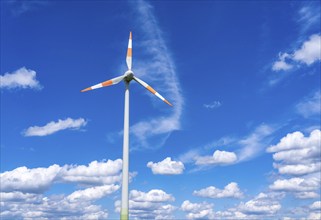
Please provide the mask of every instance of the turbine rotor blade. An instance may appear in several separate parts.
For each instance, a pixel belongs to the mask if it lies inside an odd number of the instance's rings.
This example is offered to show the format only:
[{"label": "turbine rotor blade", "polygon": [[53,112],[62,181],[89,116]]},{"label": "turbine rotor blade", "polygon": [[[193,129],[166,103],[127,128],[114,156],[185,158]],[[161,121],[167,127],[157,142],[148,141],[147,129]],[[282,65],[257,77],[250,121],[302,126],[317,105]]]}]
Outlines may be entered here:
[{"label": "turbine rotor blade", "polygon": [[130,32],[128,46],[127,54],[126,59],[127,66],[130,71],[132,67],[132,32]]},{"label": "turbine rotor blade", "polygon": [[155,95],[167,104],[171,106],[174,106],[162,96],[155,90],[152,87],[142,80],[134,76],[133,79],[148,90],[149,91]]},{"label": "turbine rotor blade", "polygon": [[100,88],[108,86],[117,84],[118,83],[123,80],[125,76],[120,76],[100,83],[92,86],[85,89],[81,90],[81,92],[85,92],[91,90]]}]

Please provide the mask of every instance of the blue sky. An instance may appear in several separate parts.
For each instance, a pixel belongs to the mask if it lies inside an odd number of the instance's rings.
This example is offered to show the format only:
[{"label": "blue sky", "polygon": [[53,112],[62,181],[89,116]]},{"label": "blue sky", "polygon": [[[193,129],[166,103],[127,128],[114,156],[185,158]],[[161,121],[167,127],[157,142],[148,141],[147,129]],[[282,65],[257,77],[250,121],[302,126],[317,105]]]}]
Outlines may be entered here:
[{"label": "blue sky", "polygon": [[1,219],[118,219],[120,206],[124,83],[84,93],[79,90],[123,74],[127,69],[125,61],[129,32],[133,31],[133,72],[148,83],[175,106],[169,107],[134,81],[130,85],[130,218],[138,219],[319,219],[321,214],[320,183],[321,162],[320,99],[320,1],[292,2],[210,1],[1,1],[1,213]]}]

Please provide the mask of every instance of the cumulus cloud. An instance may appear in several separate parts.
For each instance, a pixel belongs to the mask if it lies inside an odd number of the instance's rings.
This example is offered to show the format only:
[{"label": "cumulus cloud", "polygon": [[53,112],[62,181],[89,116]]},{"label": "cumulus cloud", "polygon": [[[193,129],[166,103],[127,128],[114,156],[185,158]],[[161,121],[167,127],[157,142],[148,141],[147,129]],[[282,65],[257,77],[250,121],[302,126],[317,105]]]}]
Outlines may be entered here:
[{"label": "cumulus cloud", "polygon": [[274,63],[272,67],[272,70],[277,71],[284,70],[288,70],[293,68],[293,66],[292,65],[287,63],[286,60],[286,59],[290,57],[290,55],[286,53],[280,53],[279,56],[279,60]]},{"label": "cumulus cloud", "polygon": [[320,115],[321,111],[321,94],[320,90],[319,90],[312,95],[307,97],[302,101],[296,105],[296,109],[298,113],[306,118],[307,118],[314,115]]},{"label": "cumulus cloud", "polygon": [[225,210],[219,211],[214,211],[214,205],[206,202],[197,203],[193,203],[188,200],[186,200],[182,203],[181,208],[182,211],[187,212],[186,217],[188,219],[229,219],[233,220],[238,219],[260,219],[271,218],[275,217],[282,207],[279,201],[284,198],[285,194],[276,192],[272,192],[268,193],[260,193],[252,199],[245,202],[243,201],[231,208]]},{"label": "cumulus cloud", "polygon": [[[173,215],[173,211],[177,208],[172,205],[168,203],[171,202],[175,200],[175,199],[172,195],[168,194],[162,190],[158,189],[153,189],[148,192],[144,192],[136,190],[131,190],[129,196],[129,214],[131,218],[138,219],[174,219]],[[121,201],[117,200],[115,203],[115,211],[120,212]]]},{"label": "cumulus cloud", "polygon": [[[59,217],[61,219],[106,219],[108,215],[107,211],[100,206],[92,204],[96,201],[115,192],[120,188],[122,161],[118,159],[113,161],[111,160],[98,162],[94,161],[86,165],[68,165],[60,166],[55,164],[46,168],[34,168],[30,169],[26,167],[20,167],[13,170],[4,172],[0,174],[0,180],[1,212],[0,217],[6,219],[18,219],[22,218],[26,219],[30,218],[35,219],[51,219]],[[55,184],[68,184],[75,184],[82,188],[75,191],[68,195],[52,195],[45,198],[44,193]]]},{"label": "cumulus cloud", "polygon": [[321,35],[315,34],[314,34],[309,37],[309,39],[304,42],[303,42],[301,47],[290,54],[286,53],[280,53],[279,56],[279,60],[274,62],[272,69],[273,71],[277,71],[284,70],[284,71],[292,69],[294,64],[298,64],[302,63],[308,65],[310,65],[321,60],[321,44],[320,46],[321,39]]},{"label": "cumulus cloud", "polygon": [[202,197],[213,198],[242,198],[243,196],[243,194],[239,188],[237,183],[233,182],[230,183],[223,188],[225,189],[219,189],[213,186],[209,186],[209,187],[202,189],[198,191],[194,191],[193,194],[194,195]]},{"label": "cumulus cloud", "polygon": [[[115,160],[109,160],[100,162],[96,161],[93,161],[87,165],[65,165],[60,172],[59,178],[64,182],[69,183],[77,183],[85,185],[91,185],[112,184],[121,181],[122,159],[117,159]],[[132,173],[131,176],[136,175]]]},{"label": "cumulus cloud", "polygon": [[293,55],[293,60],[304,63],[308,65],[310,65],[313,63],[321,60],[321,35],[313,34],[315,35],[310,36],[309,40],[305,41],[301,47],[301,48],[294,52]]},{"label": "cumulus cloud", "polygon": [[316,201],[308,207],[312,210],[320,210],[321,212],[321,201]]},{"label": "cumulus cloud", "polygon": [[198,203],[193,203],[188,200],[186,200],[182,203],[181,208],[182,211],[187,212],[186,217],[188,219],[214,219],[215,215],[215,213],[213,209],[213,204],[210,204],[206,202]]},{"label": "cumulus cloud", "polygon": [[[156,89],[174,105],[174,108],[167,110],[172,112],[165,116],[154,117],[150,120],[141,121],[130,127],[133,136],[134,136],[132,143],[138,147],[160,147],[166,140],[171,132],[180,128],[180,121],[183,103],[183,98],[180,87],[175,68],[174,60],[171,57],[170,52],[162,36],[162,32],[153,13],[153,8],[148,2],[141,0],[133,3],[133,8],[135,11],[138,25],[141,29],[143,38],[140,39],[137,43],[138,48],[144,56],[137,58],[137,62],[135,64],[135,73],[151,84],[159,85]],[[152,139],[156,137],[157,141],[151,143]],[[145,60],[147,56],[149,60]],[[158,101],[152,97],[153,100]]]},{"label": "cumulus cloud", "polygon": [[[46,197],[42,195],[17,192],[11,193],[5,193],[1,192],[1,209],[0,218],[3,219],[69,219],[106,219],[108,216],[108,212],[100,207],[102,206],[92,204],[93,200],[76,200],[70,201],[69,196],[61,195],[57,196],[57,195]],[[22,200],[17,200],[18,197]]]},{"label": "cumulus cloud", "polygon": [[270,184],[270,189],[278,191],[300,192],[313,191],[317,190],[320,186],[320,179],[316,176],[312,176],[309,178],[298,178],[298,177],[287,179],[279,179],[275,181],[274,182],[271,186]]},{"label": "cumulus cloud", "polygon": [[168,194],[162,190],[157,189],[153,189],[146,193],[141,191],[133,190],[132,189],[130,193],[130,197],[133,201],[140,202],[159,202],[174,201],[174,197],[172,195]]},{"label": "cumulus cloud", "polygon": [[112,184],[113,185],[106,185],[93,187],[84,189],[85,190],[78,190],[69,195],[67,198],[70,202],[85,201],[90,201],[99,199],[116,191],[120,188],[120,187],[121,186]]},{"label": "cumulus cloud", "polygon": [[321,140],[321,130],[314,130],[306,137],[302,132],[298,131],[288,134],[284,137],[278,143],[267,148],[267,152],[274,153],[272,158],[276,161],[273,165],[281,175],[287,175],[284,177],[276,180],[268,187],[272,190],[277,191],[282,191],[295,194],[293,195],[300,199],[316,198],[319,196],[318,192],[320,189],[321,177],[320,179],[321,165],[321,160],[320,156],[321,152],[320,146]]},{"label": "cumulus cloud", "polygon": [[71,129],[75,130],[79,129],[87,124],[86,120],[82,118],[76,119],[68,118],[63,120],[59,119],[57,122],[52,121],[47,124],[43,126],[34,126],[30,127],[23,132],[24,136],[47,136],[62,130]]},{"label": "cumulus cloud", "polygon": [[13,170],[4,172],[0,174],[1,192],[13,192],[15,191],[27,193],[42,193],[49,189],[54,183],[75,183],[81,185],[86,185],[90,186],[99,185],[119,183],[121,180],[122,159],[118,159],[113,161],[111,160],[99,162],[95,161],[91,162],[88,166],[82,165],[68,165],[60,166],[55,164],[46,168],[34,168],[30,169],[26,167],[20,167]]},{"label": "cumulus cloud", "polygon": [[29,169],[26,167],[20,167],[15,169],[11,171],[7,171],[0,174],[1,191],[6,192],[16,191],[32,193],[42,193],[49,189],[49,188],[56,179],[58,174],[61,169],[61,167],[55,164],[47,168],[37,168]]},{"label": "cumulus cloud", "polygon": [[196,157],[195,165],[227,165],[236,162],[237,158],[236,154],[234,152],[230,152],[224,151],[216,150],[213,154],[212,156],[200,156]]},{"label": "cumulus cloud", "polygon": [[281,204],[275,199],[264,193],[261,193],[253,199],[246,202],[241,202],[239,206],[238,205],[238,210],[246,214],[255,215],[263,215],[270,216],[276,214],[281,208]]},{"label": "cumulus cloud", "polygon": [[307,218],[308,219],[314,219],[316,220],[321,219],[321,201],[316,201],[314,202],[310,205],[308,209],[309,209],[308,212],[309,210],[309,214]]},{"label": "cumulus cloud", "polygon": [[35,89],[41,89],[42,87],[36,78],[36,72],[33,70],[23,67],[11,73],[5,73],[4,75],[0,75],[0,88],[9,89],[17,88],[21,88],[26,89],[26,88]]},{"label": "cumulus cloud", "polygon": [[171,157],[167,157],[162,161],[155,163],[151,161],[147,163],[147,167],[151,168],[153,174],[172,175],[182,174],[184,169],[184,165],[182,162],[178,161],[173,161],[172,162]]},{"label": "cumulus cloud", "polygon": [[320,151],[321,135],[321,130],[313,130],[309,136],[305,137],[303,133],[299,132],[299,131],[287,134],[286,136],[282,138],[278,144],[270,146],[266,151],[273,153],[273,159],[279,163],[274,163],[274,167],[278,169],[281,174],[299,175],[303,175],[307,174],[321,171],[321,161],[320,157],[321,149]]}]

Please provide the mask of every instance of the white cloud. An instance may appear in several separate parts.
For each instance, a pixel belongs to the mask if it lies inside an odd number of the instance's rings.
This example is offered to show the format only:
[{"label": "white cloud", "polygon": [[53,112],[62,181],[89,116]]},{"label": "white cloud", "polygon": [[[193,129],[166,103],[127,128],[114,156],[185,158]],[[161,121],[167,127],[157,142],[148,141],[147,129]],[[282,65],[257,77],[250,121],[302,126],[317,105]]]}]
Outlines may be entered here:
[{"label": "white cloud", "polygon": [[267,218],[269,219],[275,217],[282,207],[279,201],[284,198],[285,194],[286,193],[273,192],[269,193],[261,193],[252,199],[246,202],[241,202],[234,207],[219,211],[214,211],[213,205],[206,202],[198,203],[192,203],[188,200],[184,201],[181,206],[181,210],[187,212],[186,218],[191,219],[229,219],[233,220],[238,219],[263,219]]},{"label": "white cloud", "polygon": [[274,63],[272,67],[272,71],[277,71],[284,70],[284,71],[292,69],[294,64],[305,63],[303,64],[310,65],[321,60],[321,42],[321,35],[314,34],[312,35],[311,35],[309,39],[302,43],[302,46],[291,54],[285,53],[280,53],[279,56],[279,60],[275,62]]},{"label": "white cloud", "polygon": [[307,219],[312,220],[320,220],[321,218],[321,212],[312,212],[308,215]]},{"label": "white cloud", "polygon": [[49,188],[56,179],[58,174],[61,169],[61,167],[55,164],[47,168],[37,168],[29,169],[26,167],[20,167],[13,170],[5,172],[0,174],[1,191],[6,192],[18,191],[22,192],[35,193],[42,193],[49,189]]},{"label": "white cloud", "polygon": [[267,152],[276,152],[288,150],[310,148],[310,146],[319,146],[320,141],[320,137],[321,131],[319,130],[315,130],[311,132],[309,137],[304,137],[304,135],[299,131],[287,134],[285,138],[284,136],[277,145],[270,146],[267,150]]},{"label": "white cloud", "polygon": [[210,186],[206,188],[202,189],[198,191],[194,191],[193,194],[194,195],[202,197],[213,198],[241,198],[243,197],[243,193],[240,190],[237,183],[233,182],[230,183],[223,188],[225,189],[219,189],[213,186]]},{"label": "white cloud", "polygon": [[241,202],[239,206],[238,205],[238,210],[246,214],[255,215],[273,215],[277,213],[281,208],[281,204],[276,200],[272,198],[268,195],[264,193],[261,193],[253,199],[246,202]]},{"label": "white cloud", "polygon": [[279,56],[279,60],[274,63],[272,67],[272,70],[277,71],[284,70],[288,70],[293,68],[294,67],[290,64],[286,63],[286,58],[289,58],[290,56],[289,54],[285,53],[281,54],[280,52]]},{"label": "white cloud", "polygon": [[[93,161],[86,166],[84,165],[65,165],[61,171],[59,177],[62,182],[71,183],[77,183],[85,185],[92,185],[111,184],[121,182],[122,159],[117,159],[115,160],[110,160],[99,162],[97,161]],[[135,174],[130,174],[133,175]]]},{"label": "white cloud", "polygon": [[0,192],[0,195],[1,201],[12,202],[19,202],[19,201],[31,203],[38,201],[41,197],[41,195],[32,193],[24,193],[16,191],[12,191],[14,192]]},{"label": "white cloud", "polygon": [[214,109],[218,108],[222,106],[222,103],[219,101],[214,101],[208,104],[204,104],[203,106],[208,109]]},{"label": "white cloud", "polygon": [[81,118],[77,119],[68,118],[64,120],[59,119],[57,122],[52,121],[47,124],[46,125],[41,127],[37,126],[34,126],[30,127],[23,132],[25,136],[45,136],[50,135],[59,131],[67,129],[71,129],[76,130],[74,129],[79,129],[87,124],[87,122],[85,119]]},{"label": "white cloud", "polygon": [[317,171],[321,170],[321,164],[319,161],[318,163],[308,164],[307,164],[287,165],[274,163],[274,168],[278,169],[279,173],[282,174],[301,175],[317,172]]},{"label": "white cloud", "polygon": [[319,172],[321,171],[321,162],[320,155],[321,151],[320,147],[321,139],[321,131],[316,129],[311,132],[309,136],[305,137],[303,133],[299,132],[299,131],[287,134],[286,136],[282,138],[278,144],[270,146],[267,150],[267,152],[274,152],[273,159],[279,163],[274,163],[274,168],[278,169],[280,174],[301,175],[305,175],[310,173]]},{"label": "white cloud", "polygon": [[133,201],[140,202],[146,202],[144,201],[151,202],[161,202],[170,201],[174,201],[174,197],[172,195],[168,194],[162,190],[157,189],[153,189],[146,193],[141,191],[133,190],[132,189],[130,193],[130,197]]},{"label": "white cloud", "polygon": [[155,163],[151,161],[147,163],[147,167],[151,168],[153,173],[153,174],[172,175],[182,174],[184,169],[184,165],[182,162],[178,161],[172,161],[170,156],[164,159],[164,160],[157,163]]},{"label": "white cloud", "polygon": [[293,60],[304,63],[308,65],[310,65],[313,63],[321,60],[321,36],[319,35],[313,34],[315,35],[310,36],[309,40],[305,41],[301,47],[301,48],[294,52],[293,55]]},{"label": "white cloud", "polygon": [[[273,158],[276,162],[273,165],[281,175],[287,175],[286,178],[281,178],[274,181],[269,187],[272,190],[293,193],[296,198],[303,199],[316,198],[320,195],[317,193],[320,189],[321,177],[320,178],[321,166],[321,160],[320,156],[321,152],[321,131],[316,129],[311,132],[310,135],[305,137],[304,134],[298,131],[288,134],[284,137],[278,143],[267,148],[267,152],[273,152]],[[291,176],[301,176],[289,178],[289,174]]]},{"label": "white cloud", "polygon": [[192,203],[188,200],[186,200],[182,203],[181,207],[181,210],[185,211],[183,212],[188,212],[186,216],[187,219],[214,219],[215,215],[215,213],[213,209],[213,204],[205,203],[207,202],[197,203]]},{"label": "white cloud", "polygon": [[116,191],[120,188],[120,187],[121,186],[112,184],[113,185],[106,185],[93,187],[84,189],[85,190],[79,190],[74,192],[67,197],[67,198],[70,202],[85,201],[90,201],[99,199]]},{"label": "white cloud", "polygon": [[308,207],[312,210],[320,210],[321,212],[321,201],[316,201],[311,205]]},{"label": "white cloud", "polygon": [[217,150],[213,153],[213,156],[199,156],[194,159],[196,159],[195,164],[198,165],[227,165],[235,163],[237,161],[237,157],[235,153],[234,152],[230,152]]},{"label": "white cloud", "polygon": [[[134,136],[132,143],[135,147],[142,147],[147,148],[152,146],[154,147],[160,147],[166,140],[171,132],[180,128],[180,119],[182,112],[183,100],[174,62],[167,47],[166,43],[162,36],[162,32],[153,13],[151,5],[147,2],[141,0],[132,4],[135,11],[138,24],[138,27],[142,27],[141,31],[143,32],[142,37],[136,44],[139,48],[135,47],[142,52],[140,53],[146,55],[146,56],[137,57],[137,61],[134,66],[135,72],[138,76],[142,76],[142,78],[152,85],[157,85],[156,90],[172,103],[175,106],[167,111],[171,111],[170,115],[155,117],[151,120],[141,121],[131,126],[131,132]],[[152,98],[157,104],[164,105],[153,97]],[[152,138],[159,139],[152,143]],[[164,108],[168,108],[165,105]]]},{"label": "white cloud", "polygon": [[[173,202],[176,199],[172,195],[168,194],[162,190],[158,189],[153,189],[148,192],[144,192],[136,190],[131,190],[129,196],[129,214],[131,218],[136,219],[174,219],[172,213],[177,208],[167,202]],[[115,201],[115,211],[120,213],[120,208],[121,204],[120,200]]]},{"label": "white cloud", "polygon": [[320,90],[316,92],[311,96],[306,97],[304,100],[296,105],[297,112],[307,118],[310,116],[316,115],[320,115],[321,113],[321,94]]},{"label": "white cloud", "polygon": [[[55,164],[46,168],[34,168],[30,169],[25,167],[20,167],[13,170],[4,172],[0,174],[0,185],[1,209],[0,218],[9,219],[51,219],[55,218],[64,219],[106,219],[108,215],[107,211],[100,206],[93,204],[95,201],[112,194],[120,188],[122,162],[121,158],[113,161],[111,160],[98,162],[94,161],[86,165],[68,165],[60,166]],[[45,198],[44,193],[55,184],[65,184],[67,183],[76,185],[83,188],[73,192],[69,195],[51,195]]]},{"label": "white cloud", "polygon": [[93,204],[94,200],[82,200],[82,199],[70,201],[69,196],[59,195],[55,195],[47,197],[42,195],[23,193],[14,192],[12,193],[1,193],[1,209],[0,218],[3,219],[69,219],[106,219],[108,215],[107,211],[102,209],[101,206],[95,205]]},{"label": "white cloud", "polygon": [[103,184],[111,185],[115,183],[120,183],[121,179],[122,162],[121,158],[113,161],[111,160],[99,162],[95,161],[91,162],[88,166],[82,165],[68,165],[60,166],[55,164],[46,168],[37,168],[29,169],[26,167],[20,167],[13,170],[4,172],[0,174],[1,191],[6,192],[11,192],[16,191],[28,193],[42,193],[49,189],[54,183],[72,183],[91,186],[96,185],[105,185]]},{"label": "white cloud", "polygon": [[5,88],[9,89],[18,88],[22,88],[41,89],[42,87],[38,81],[36,79],[36,72],[33,70],[23,67],[11,73],[6,73],[2,76],[1,74],[0,77],[0,88]]},{"label": "white cloud", "polygon": [[271,186],[270,184],[270,189],[278,191],[298,192],[306,192],[313,191],[317,190],[320,186],[320,179],[317,177],[319,176],[313,176],[309,177],[303,178],[294,177],[296,178],[284,179],[279,179],[275,181],[274,182]]},{"label": "white cloud", "polygon": [[321,219],[321,201],[316,201],[310,205],[309,208],[309,214],[307,218],[308,219],[313,219],[317,220]]},{"label": "white cloud", "polygon": [[297,192],[295,193],[295,197],[301,199],[307,199],[320,198],[320,195],[315,192],[308,191],[306,192]]}]

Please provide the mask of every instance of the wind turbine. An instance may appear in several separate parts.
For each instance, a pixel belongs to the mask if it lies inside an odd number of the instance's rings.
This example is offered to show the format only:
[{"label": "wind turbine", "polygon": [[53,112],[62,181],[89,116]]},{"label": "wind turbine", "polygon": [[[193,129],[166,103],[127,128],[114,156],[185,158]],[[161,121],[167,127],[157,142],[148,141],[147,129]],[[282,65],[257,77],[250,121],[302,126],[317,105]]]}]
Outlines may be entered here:
[{"label": "wind turbine", "polygon": [[133,80],[144,87],[163,101],[171,106],[173,105],[169,102],[148,84],[142,80],[135,76],[132,70],[132,33],[130,32],[127,52],[126,61],[128,69],[123,75],[114,78],[100,83],[87,88],[81,91],[82,92],[100,88],[117,84],[123,80],[125,84],[125,94],[124,117],[124,121],[123,144],[123,152],[122,175],[122,192],[120,220],[128,220],[129,212],[128,188],[129,166],[129,83]]}]

